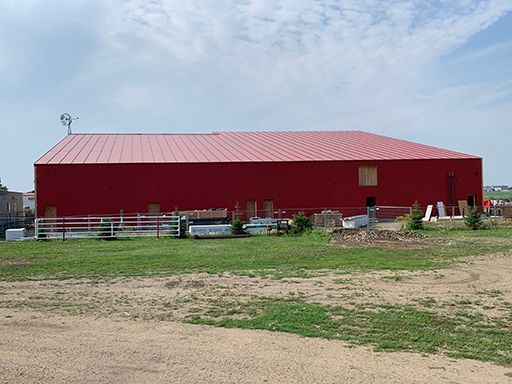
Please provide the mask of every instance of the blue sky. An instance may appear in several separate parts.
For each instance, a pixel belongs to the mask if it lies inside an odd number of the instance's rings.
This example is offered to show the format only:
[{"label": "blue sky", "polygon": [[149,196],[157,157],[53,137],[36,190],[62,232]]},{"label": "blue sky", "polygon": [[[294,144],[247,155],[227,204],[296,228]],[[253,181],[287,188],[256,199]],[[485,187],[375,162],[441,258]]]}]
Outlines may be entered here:
[{"label": "blue sky", "polygon": [[0,9],[0,177],[11,189],[25,191],[33,188],[33,162],[66,134],[57,117],[64,111],[81,117],[73,126],[76,132],[209,132],[217,130],[364,130],[483,156],[485,184],[512,183],[512,0],[386,0],[202,0],[127,0],[123,1],[75,0],[1,0]]}]

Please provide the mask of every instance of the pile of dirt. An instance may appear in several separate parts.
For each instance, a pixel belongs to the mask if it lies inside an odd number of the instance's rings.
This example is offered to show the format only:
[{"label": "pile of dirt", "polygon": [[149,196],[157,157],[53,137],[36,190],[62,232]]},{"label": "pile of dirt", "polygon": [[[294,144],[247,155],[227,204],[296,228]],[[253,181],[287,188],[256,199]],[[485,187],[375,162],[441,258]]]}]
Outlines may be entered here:
[{"label": "pile of dirt", "polygon": [[337,246],[346,247],[386,247],[399,248],[423,245],[431,242],[431,239],[427,238],[420,234],[415,232],[401,232],[389,230],[367,229],[339,229],[332,232],[332,243]]}]

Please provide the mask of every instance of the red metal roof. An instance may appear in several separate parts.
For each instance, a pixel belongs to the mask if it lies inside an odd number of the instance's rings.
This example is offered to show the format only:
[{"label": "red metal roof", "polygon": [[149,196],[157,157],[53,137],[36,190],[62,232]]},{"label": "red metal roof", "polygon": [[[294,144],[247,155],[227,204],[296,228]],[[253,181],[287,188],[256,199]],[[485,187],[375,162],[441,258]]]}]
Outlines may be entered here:
[{"label": "red metal roof", "polygon": [[209,134],[75,134],[69,135],[38,160],[35,164],[108,164],[131,163],[170,163],[253,162],[325,161],[382,160],[417,159],[460,159],[477,157],[452,151],[360,131],[289,131],[263,132],[216,132]]}]

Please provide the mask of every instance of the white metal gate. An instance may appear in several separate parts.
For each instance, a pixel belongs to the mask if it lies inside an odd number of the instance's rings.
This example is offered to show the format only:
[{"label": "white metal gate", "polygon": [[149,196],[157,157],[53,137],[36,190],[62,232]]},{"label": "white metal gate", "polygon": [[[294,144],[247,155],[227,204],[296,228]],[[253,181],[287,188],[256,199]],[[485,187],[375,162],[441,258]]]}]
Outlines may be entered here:
[{"label": "white metal gate", "polygon": [[154,215],[149,214],[145,215],[138,214],[136,215],[103,217],[101,216],[73,217],[67,218],[63,217],[59,218],[40,218],[35,220],[35,239],[60,239],[64,240],[74,238],[122,238],[148,236],[158,237],[162,236],[173,237],[180,237],[180,216]]}]

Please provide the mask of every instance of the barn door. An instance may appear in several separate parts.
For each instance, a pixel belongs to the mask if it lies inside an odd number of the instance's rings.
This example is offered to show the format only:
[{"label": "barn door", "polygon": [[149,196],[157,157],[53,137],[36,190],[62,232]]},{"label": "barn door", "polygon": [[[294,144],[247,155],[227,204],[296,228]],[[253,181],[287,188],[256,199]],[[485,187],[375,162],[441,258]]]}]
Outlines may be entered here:
[{"label": "barn door", "polygon": [[256,200],[247,200],[246,203],[246,219],[248,222],[250,218],[253,217],[257,217],[257,207]]},{"label": "barn door", "polygon": [[374,196],[367,196],[366,199],[366,207],[375,207],[376,205],[376,197]]},{"label": "barn door", "polygon": [[44,217],[47,218],[56,218],[57,216],[57,208],[54,206],[45,206],[45,210]]},{"label": "barn door", "polygon": [[158,203],[149,203],[148,206],[148,212],[149,214],[153,214],[158,215],[160,212],[160,204]]},{"label": "barn door", "polygon": [[472,208],[476,207],[477,197],[476,199],[476,194],[470,194],[472,195],[468,195],[468,197],[467,202],[469,207]]},{"label": "barn door", "polygon": [[264,200],[264,204],[265,216],[267,218],[273,218],[274,208],[273,204],[273,200]]}]

